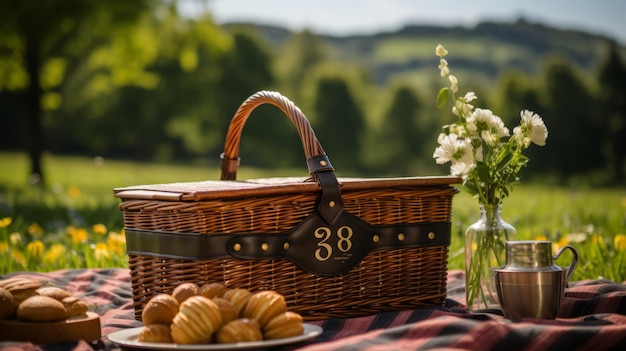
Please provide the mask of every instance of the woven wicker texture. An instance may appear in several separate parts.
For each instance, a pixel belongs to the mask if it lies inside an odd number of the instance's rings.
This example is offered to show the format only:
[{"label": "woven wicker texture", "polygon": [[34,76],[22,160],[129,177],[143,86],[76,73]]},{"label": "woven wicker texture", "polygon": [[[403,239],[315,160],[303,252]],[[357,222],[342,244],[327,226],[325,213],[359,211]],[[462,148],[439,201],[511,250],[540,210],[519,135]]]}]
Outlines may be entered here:
[{"label": "woven wicker texture", "polygon": [[[359,316],[388,311],[442,305],[446,297],[447,261],[448,248],[444,246],[387,249],[371,252],[354,268],[347,273],[331,277],[322,277],[305,271],[289,260],[245,260],[232,258],[203,260],[172,259],[146,253],[128,255],[136,319],[140,319],[143,306],[153,296],[159,293],[171,293],[176,286],[185,282],[193,282],[199,285],[220,281],[230,288],[246,288],[254,291],[271,289],[284,295],[290,309],[301,314],[306,320]],[[316,182],[303,178],[277,178],[269,180],[232,181],[237,169],[231,161],[223,164],[222,181],[163,184],[116,189],[116,195],[123,200],[120,205],[126,229],[206,234],[233,233],[283,233],[291,229],[316,210],[321,193]],[[416,177],[383,179],[339,179],[345,211],[372,225],[449,222],[451,218],[452,197],[459,191],[450,185],[460,180],[452,177]],[[288,100],[276,93],[259,92],[245,102],[233,119],[227,137],[223,159],[237,160],[239,135],[243,124],[254,107],[264,103],[276,105],[294,122],[302,139],[307,158],[323,151],[303,114]]]}]

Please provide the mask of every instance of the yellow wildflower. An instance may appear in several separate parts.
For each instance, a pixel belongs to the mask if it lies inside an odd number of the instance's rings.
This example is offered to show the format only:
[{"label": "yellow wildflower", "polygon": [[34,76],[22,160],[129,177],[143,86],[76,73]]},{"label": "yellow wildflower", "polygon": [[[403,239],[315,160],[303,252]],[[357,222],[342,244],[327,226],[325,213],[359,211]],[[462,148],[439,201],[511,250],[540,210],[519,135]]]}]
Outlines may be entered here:
[{"label": "yellow wildflower", "polygon": [[94,254],[97,261],[102,261],[107,259],[110,257],[110,253],[107,245],[108,244],[100,242],[102,243],[97,243],[94,248]]},{"label": "yellow wildflower", "polygon": [[103,224],[96,224],[92,226],[92,231],[96,234],[103,235],[107,234],[107,229],[105,225]]},{"label": "yellow wildflower", "polygon": [[626,234],[617,234],[614,238],[614,246],[616,250],[621,251],[626,251]]},{"label": "yellow wildflower", "polygon": [[66,252],[66,247],[62,244],[60,244],[56,243],[58,244],[53,244],[50,248],[50,249],[45,252],[42,259],[45,265],[50,266],[54,266],[57,262],[58,264],[58,260],[64,257]]},{"label": "yellow wildflower", "polygon": [[114,232],[110,232],[107,239],[107,243],[109,247],[110,251],[120,254],[124,254],[125,250],[125,236],[122,234]]},{"label": "yellow wildflower", "polygon": [[44,245],[40,240],[36,240],[29,243],[28,243],[27,247],[27,251],[30,257],[37,258],[42,256],[44,249]]},{"label": "yellow wildflower", "polygon": [[88,233],[86,229],[84,228],[80,228],[68,227],[68,233],[70,234],[73,243],[78,244],[87,241],[88,237]]},{"label": "yellow wildflower", "polygon": [[9,226],[12,222],[12,218],[10,217],[7,217],[0,219],[0,228],[5,228]]},{"label": "yellow wildflower", "polygon": [[22,238],[20,233],[18,232],[14,232],[9,235],[9,239],[11,244],[13,245],[17,245],[21,243],[22,242]]},{"label": "yellow wildflower", "polygon": [[76,186],[70,186],[68,189],[69,196],[75,199],[80,198],[81,194],[81,193],[80,189]]},{"label": "yellow wildflower", "polygon": [[8,242],[2,241],[0,243],[0,252],[3,252],[8,251],[9,247],[9,246]]},{"label": "yellow wildflower", "polygon": [[540,235],[536,236],[534,240],[541,241],[546,241],[548,240],[546,236],[544,235]]},{"label": "yellow wildflower", "polygon": [[27,229],[28,233],[36,237],[41,237],[43,234],[43,228],[37,223],[33,223],[29,225]]},{"label": "yellow wildflower", "polygon": [[26,260],[22,252],[16,250],[12,250],[11,253],[11,255],[14,261],[24,267],[26,267]]}]

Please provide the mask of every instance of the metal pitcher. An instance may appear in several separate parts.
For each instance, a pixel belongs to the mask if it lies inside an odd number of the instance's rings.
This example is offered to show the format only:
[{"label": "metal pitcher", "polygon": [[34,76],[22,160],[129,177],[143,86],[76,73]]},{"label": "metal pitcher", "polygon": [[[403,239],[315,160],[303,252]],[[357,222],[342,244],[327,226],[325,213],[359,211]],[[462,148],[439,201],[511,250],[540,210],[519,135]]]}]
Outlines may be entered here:
[{"label": "metal pitcher", "polygon": [[[552,243],[548,241],[509,241],[506,245],[506,265],[493,269],[499,301],[505,317],[510,319],[527,318],[553,319],[557,316],[564,294],[566,286],[578,263],[578,254],[574,248],[567,245],[562,248],[552,257]],[[571,264],[566,268],[557,266],[554,262],[566,250],[570,250],[573,255]]]}]

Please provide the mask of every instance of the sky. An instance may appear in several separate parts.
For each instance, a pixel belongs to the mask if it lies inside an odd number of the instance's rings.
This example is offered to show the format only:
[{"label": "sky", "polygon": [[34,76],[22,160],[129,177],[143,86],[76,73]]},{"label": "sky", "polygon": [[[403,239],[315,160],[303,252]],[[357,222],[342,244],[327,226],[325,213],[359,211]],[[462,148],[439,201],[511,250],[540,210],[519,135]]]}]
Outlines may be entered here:
[{"label": "sky", "polygon": [[309,29],[319,34],[343,35],[364,34],[396,30],[408,24],[420,24],[453,26],[458,25],[470,27],[484,20],[510,22],[522,17],[526,20],[564,29],[577,29],[614,38],[626,45],[626,1],[620,0],[525,0],[521,1],[505,0],[457,0],[435,1],[411,0],[241,0],[182,0],[181,12],[194,12],[199,8],[209,10],[218,23],[241,21],[278,25],[294,30]]}]

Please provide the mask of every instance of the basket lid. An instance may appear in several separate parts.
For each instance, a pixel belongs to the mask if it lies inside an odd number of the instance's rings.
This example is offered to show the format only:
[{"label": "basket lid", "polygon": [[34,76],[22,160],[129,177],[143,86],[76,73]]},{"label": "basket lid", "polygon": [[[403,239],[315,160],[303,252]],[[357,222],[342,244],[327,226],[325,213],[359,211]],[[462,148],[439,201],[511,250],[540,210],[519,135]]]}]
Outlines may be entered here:
[{"label": "basket lid", "polygon": [[[298,177],[279,177],[277,178],[265,178],[246,180],[209,180],[205,181],[142,185],[118,188],[114,189],[115,196],[122,199],[138,199],[176,201],[192,201],[265,196],[317,192],[321,190],[319,184],[310,178]],[[432,176],[428,177],[369,178],[357,178],[347,177],[338,179],[342,191],[406,187],[432,187],[447,186],[461,183],[461,178],[448,176]]]}]

